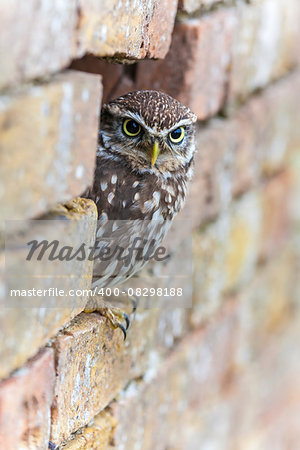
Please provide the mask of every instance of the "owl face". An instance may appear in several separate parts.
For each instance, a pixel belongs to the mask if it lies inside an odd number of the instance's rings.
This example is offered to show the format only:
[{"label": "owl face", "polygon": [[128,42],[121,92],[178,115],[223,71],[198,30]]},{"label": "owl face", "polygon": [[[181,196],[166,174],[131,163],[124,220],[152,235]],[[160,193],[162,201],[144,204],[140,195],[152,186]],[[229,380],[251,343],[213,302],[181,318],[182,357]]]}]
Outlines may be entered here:
[{"label": "owl face", "polygon": [[190,163],[194,152],[194,124],[197,118],[190,110],[171,97],[163,93],[155,91],[139,91],[130,93],[103,106],[101,116],[100,143],[113,158],[120,159],[133,170],[139,172],[150,172],[171,173]]}]

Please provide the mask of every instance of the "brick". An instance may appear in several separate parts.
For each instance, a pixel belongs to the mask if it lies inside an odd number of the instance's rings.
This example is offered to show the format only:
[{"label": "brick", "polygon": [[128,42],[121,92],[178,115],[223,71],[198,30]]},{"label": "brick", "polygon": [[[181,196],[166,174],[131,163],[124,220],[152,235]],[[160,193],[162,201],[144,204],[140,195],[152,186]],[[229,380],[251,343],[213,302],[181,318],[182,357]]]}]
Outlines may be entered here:
[{"label": "brick", "polygon": [[136,1],[131,0],[125,4],[121,3],[116,0],[112,1],[98,2],[91,0],[89,2],[79,1],[80,15],[77,34],[78,54],[90,53],[103,57],[114,57],[120,60],[148,58],[164,58],[169,48],[177,7],[177,0],[151,1],[140,0]]},{"label": "brick", "polygon": [[184,338],[153,374],[151,379],[136,380],[129,384],[110,408],[117,421],[114,438],[116,448],[134,448],[138,444],[145,450],[153,448],[196,449],[210,446],[216,448],[269,448],[277,439],[283,443],[281,448],[290,448],[284,443],[297,442],[299,431],[296,418],[300,408],[299,374],[300,367],[295,344],[299,338],[299,307],[295,308],[296,297],[292,293],[298,270],[292,248],[288,245],[283,252],[260,270],[252,283],[234,299],[230,298],[209,323]]},{"label": "brick", "polygon": [[[136,314],[130,317],[131,323],[125,343],[120,329],[112,329],[107,320],[96,313],[79,315],[71,323],[54,341],[54,347],[56,351],[57,375],[54,404],[52,414],[52,425],[51,440],[57,444],[69,438],[71,434],[88,423],[101,409],[105,408],[108,404],[130,380],[139,377],[146,372],[150,378],[152,372],[176,341],[186,333],[188,324],[188,309],[191,305],[191,281],[189,277],[185,280],[178,276],[178,268],[182,269],[182,245],[179,249],[176,264],[179,266],[175,272],[172,265],[171,275],[165,277],[165,269],[153,266],[147,272],[143,271],[140,277],[131,279],[127,286],[133,289],[137,287],[171,287],[178,286],[183,288],[184,298],[174,298],[162,300],[158,295],[156,298],[140,297]],[[131,308],[126,307],[122,307],[129,313]],[[126,288],[126,284],[121,287]]]},{"label": "brick", "polygon": [[252,92],[269,84],[272,80],[277,79],[297,64],[299,49],[299,21],[300,15],[299,2],[295,0],[260,0],[247,5],[242,3],[237,5],[238,23],[233,48],[232,70],[230,74],[228,102],[231,107],[239,101],[243,100]]},{"label": "brick", "polygon": [[[297,134],[298,127],[299,105],[294,93],[299,87],[299,74],[297,72],[267,89],[260,95],[255,96],[244,105],[235,115],[227,119],[211,119],[205,127],[198,126],[196,134],[196,150],[194,176],[188,191],[186,204],[176,220],[184,218],[186,222],[184,227],[176,226],[176,239],[182,240],[189,232],[206,223],[217,218],[220,213],[225,210],[233,199],[255,187],[266,177],[270,177],[290,166],[294,168],[294,180],[290,182],[296,186],[297,180],[297,157],[300,140]],[[298,210],[296,193],[293,211],[295,216]]]},{"label": "brick", "polygon": [[292,177],[290,171],[286,171],[266,182],[263,191],[262,200],[262,207],[263,215],[262,222],[260,259],[271,258],[286,241],[291,232],[290,197],[293,189],[292,182]]},{"label": "brick", "polygon": [[38,9],[35,0],[30,0],[20,7],[16,1],[2,7],[1,13],[0,56],[1,62],[0,89],[15,85],[20,82],[29,80],[56,72],[69,65],[73,58],[80,58],[87,53],[103,57],[111,57],[123,61],[146,58],[164,58],[169,48],[177,7],[177,0],[152,1],[141,0],[137,1],[131,0],[126,4],[122,4],[116,0],[101,2],[94,0],[76,2],[75,0],[69,0],[62,5],[59,0],[55,0],[50,7],[44,4]]},{"label": "brick", "polygon": [[0,115],[1,143],[0,171],[1,186],[0,191],[2,207],[1,214],[2,219],[13,219],[32,218],[44,212],[56,203],[69,200],[73,197],[79,195],[92,183],[96,153],[101,88],[98,76],[69,71],[54,77],[46,83],[24,87],[20,91],[10,95],[3,95],[0,99],[1,111]]},{"label": "brick", "polygon": [[293,148],[297,148],[300,140],[297,136],[297,117],[299,113],[299,105],[296,105],[294,93],[299,87],[299,76],[297,72],[268,88],[260,95],[255,96],[249,101],[227,122],[228,132],[227,146],[231,156],[229,161],[231,174],[233,180],[232,195],[236,196],[255,186],[262,177],[273,175],[288,165],[291,152]]},{"label": "brick", "polygon": [[118,330],[114,332],[105,319],[96,314],[83,314],[75,318],[71,326],[67,328],[65,332],[61,334],[55,339],[56,359],[57,363],[56,367],[57,375],[55,390],[55,398],[52,411],[51,439],[56,445],[69,438],[70,434],[88,423],[96,413],[105,407],[121,387],[120,377],[124,375],[123,371],[129,371],[129,364],[122,356],[124,346],[122,333]]},{"label": "brick", "polygon": [[[289,444],[296,442],[299,435],[299,428],[296,424],[300,406],[300,394],[298,384],[300,370],[299,361],[295,352],[294,343],[299,337],[299,314],[297,318],[291,319],[280,335],[261,342],[259,346],[259,351],[256,355],[255,361],[241,377],[236,390],[234,402],[236,444],[238,448],[264,448],[268,448],[271,442],[278,442],[279,448],[295,448]],[[242,406],[245,399],[249,399],[246,412]],[[245,446],[248,442],[249,447]]]},{"label": "brick", "polygon": [[102,409],[107,405],[130,380],[148,371],[149,377],[158,364],[167,348],[173,345],[175,337],[181,335],[184,331],[180,322],[180,308],[165,312],[163,309],[157,309],[142,310],[138,312],[129,329],[127,339],[124,344],[122,332],[118,330],[113,330],[104,318],[95,313],[91,314],[82,314],[75,318],[69,327],[55,339],[54,344],[57,356],[57,377],[55,391],[55,399],[52,411],[51,439],[56,445],[69,438],[70,434],[86,424]]},{"label": "brick", "polygon": [[249,281],[253,275],[258,258],[259,250],[259,240],[261,228],[261,208],[260,197],[258,193],[250,192],[234,204],[218,218],[216,222],[209,225],[201,232],[195,233],[193,246],[194,262],[193,310],[191,316],[192,325],[199,325],[219,309],[224,293],[232,291]]},{"label": "brick", "polygon": [[290,171],[284,171],[266,182],[256,191],[251,191],[236,201],[212,223],[194,233],[193,242],[194,264],[193,311],[191,316],[192,324],[197,325],[205,321],[220,308],[224,295],[237,290],[249,283],[255,272],[257,263],[275,257],[287,243],[288,239],[292,236],[291,213],[289,206],[289,200],[293,189]]},{"label": "brick", "polygon": [[[194,176],[188,196],[187,203],[183,212],[184,215],[190,216],[195,227],[214,219],[229,205],[232,199],[232,169],[231,165],[232,157],[232,152],[231,143],[232,141],[230,124],[223,121],[216,120],[211,122],[207,128],[198,128],[196,135],[196,148]],[[194,207],[197,203],[197,208]]]},{"label": "brick", "polygon": [[[69,295],[69,290],[82,290],[90,288],[92,273],[92,261],[49,262],[32,260],[30,264],[25,259],[29,249],[15,250],[6,241],[6,277],[1,297],[0,320],[0,339],[3,344],[0,351],[1,366],[0,371],[0,378],[5,377],[13,370],[17,369],[43,345],[52,337],[77,314],[83,310],[87,299],[84,292],[73,296]],[[96,208],[93,202],[89,200],[78,199],[68,204],[68,208],[59,206],[47,216],[48,221],[43,223],[42,233],[48,231],[49,243],[55,238],[60,240],[61,245],[71,245],[75,248],[81,244],[83,239],[87,246],[93,245],[96,225]],[[56,288],[65,290],[66,297],[61,297],[55,292],[50,295],[37,297],[10,295],[10,289],[44,289]],[[23,239],[17,241],[18,234],[13,234],[14,242],[26,242],[34,225],[31,221],[29,229],[23,228]]]},{"label": "brick", "polygon": [[290,208],[291,220],[296,227],[300,222],[299,198],[300,192],[300,152],[296,152],[291,160],[291,171],[293,179],[293,191],[290,197]]},{"label": "brick", "polygon": [[179,5],[179,10],[183,11],[190,14],[203,9],[208,9],[212,7],[217,4],[226,4],[231,2],[231,0],[180,0]]},{"label": "brick", "polygon": [[[198,430],[202,429],[201,422],[197,422],[198,416],[197,411],[207,405],[222,394],[226,388],[226,379],[231,369],[232,359],[235,343],[235,315],[230,305],[221,317],[216,318],[207,329],[198,331],[186,337],[156,371],[152,374],[152,378],[134,381],[121,393],[117,401],[111,404],[111,410],[117,421],[114,439],[115,446],[120,449],[133,448],[139,444],[142,449],[185,448],[199,448],[199,447],[187,445],[186,438],[189,432],[189,425],[197,425]],[[178,423],[182,425],[179,430]]]},{"label": "brick", "polygon": [[137,85],[139,89],[155,89],[164,91],[188,106],[196,113],[199,119],[205,119],[217,113],[224,105],[231,51],[231,45],[235,24],[235,13],[233,9],[227,9],[213,12],[200,18],[185,21],[175,25],[170,51],[164,61],[154,62],[142,62],[138,64],[137,75]]},{"label": "brick", "polygon": [[287,326],[288,328],[293,315],[297,316],[299,308],[298,303],[299,299],[297,285],[299,286],[298,275],[300,259],[299,248],[295,247],[293,240],[289,239],[281,250],[263,265],[250,282],[238,295],[239,332],[236,364],[242,370],[247,370],[247,365],[256,358],[263,342],[268,342],[272,336],[278,335],[279,339]]},{"label": "brick", "polygon": [[[253,137],[253,160],[256,165],[256,171],[268,176],[277,172],[287,165],[289,153],[294,146],[297,147],[300,141],[297,135],[297,117],[299,113],[299,106],[295,100],[294,92],[299,89],[299,73],[297,72],[278,82],[269,88],[265,90],[262,96],[254,96],[240,111],[237,115],[238,119],[252,124],[250,128],[252,129],[251,133]],[[244,145],[241,129],[239,135],[241,139],[240,148]],[[248,158],[248,165],[252,164]]]},{"label": "brick", "polygon": [[54,358],[52,349],[47,348],[38,353],[38,355],[29,362],[19,371],[6,380],[0,383],[0,447],[7,450],[12,450],[24,448],[32,449],[43,448],[48,448],[50,425],[50,410],[53,397],[54,379],[55,374],[54,367]]},{"label": "brick", "polygon": [[0,50],[1,71],[0,76],[0,89],[16,84],[21,81],[35,78],[55,72],[68,65],[73,51],[74,30],[76,26],[77,17],[75,0],[69,0],[65,2],[58,0],[51,2],[51,6],[44,1],[40,6],[35,0],[30,0],[21,5],[17,0],[14,0],[1,5]]},{"label": "brick", "polygon": [[66,444],[60,447],[61,450],[80,450],[84,448],[86,450],[91,450],[95,449],[100,450],[107,450],[109,445],[112,441],[113,431],[116,425],[116,422],[112,415],[107,411],[103,411],[94,418],[91,425],[84,428],[74,435],[73,439]]}]

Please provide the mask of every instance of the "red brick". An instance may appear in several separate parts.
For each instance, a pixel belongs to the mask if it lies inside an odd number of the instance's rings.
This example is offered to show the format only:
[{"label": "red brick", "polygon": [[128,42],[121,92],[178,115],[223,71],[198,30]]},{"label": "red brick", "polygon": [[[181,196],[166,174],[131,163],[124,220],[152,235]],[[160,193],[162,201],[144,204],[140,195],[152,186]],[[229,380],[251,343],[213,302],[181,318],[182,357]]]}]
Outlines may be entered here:
[{"label": "red brick", "polygon": [[260,256],[262,259],[272,257],[285,242],[289,235],[291,230],[290,198],[292,191],[292,184],[291,173],[286,171],[267,182],[264,187],[262,199],[262,205],[263,217],[262,221],[263,225],[261,233],[261,247]]},{"label": "red brick", "polygon": [[[232,199],[256,186],[267,176],[272,176],[290,165],[290,158],[294,158],[294,185],[297,179],[297,151],[300,141],[297,120],[300,113],[299,103],[294,93],[299,87],[299,72],[294,74],[266,89],[263,93],[252,98],[233,116],[227,119],[213,119],[205,127],[198,127],[196,134],[196,150],[194,176],[188,192],[186,204],[178,219],[183,218],[187,221],[185,228],[178,226],[176,229],[178,237],[182,239],[196,227],[216,218],[230,203]],[[294,212],[297,212],[297,197]]]},{"label": "red brick", "polygon": [[0,126],[2,137],[0,147],[0,183],[1,213],[2,219],[15,219],[32,218],[46,211],[56,203],[69,200],[81,194],[93,181],[95,159],[98,134],[101,87],[98,76],[69,71],[56,76],[44,83],[26,86],[16,93],[0,96]]},{"label": "red brick", "polygon": [[232,357],[234,353],[236,320],[234,312],[228,307],[223,316],[215,319],[206,330],[198,331],[184,339],[173,352],[156,371],[152,371],[151,376],[145,376],[143,381],[132,382],[120,396],[118,400],[111,405],[111,409],[118,423],[116,427],[114,438],[115,446],[120,449],[134,448],[139,444],[144,450],[171,448],[177,449],[186,448],[200,448],[195,446],[190,446],[186,440],[189,434],[189,426],[197,426],[198,430],[202,429],[201,423],[197,423],[198,417],[197,411],[208,405],[223,394],[226,389],[226,379],[232,368]]},{"label": "red brick", "polygon": [[299,287],[298,274],[300,261],[299,250],[294,244],[293,240],[290,239],[280,251],[264,264],[260,266],[255,275],[246,287],[238,293],[238,309],[239,321],[238,342],[236,358],[236,364],[240,370],[247,371],[247,365],[256,358],[258,353],[262,350],[262,344],[271,341],[276,335],[279,340],[287,327],[288,328],[293,316],[298,318],[299,314],[298,300],[299,296]]},{"label": "red brick", "polygon": [[205,119],[213,115],[223,107],[227,84],[231,50],[231,41],[233,36],[235,24],[235,12],[231,8],[223,11],[217,11],[200,18],[176,24],[174,31],[170,50],[164,61],[154,62],[142,62],[138,64],[137,75],[137,88],[142,89],[156,89],[166,92],[188,106],[197,114],[199,119]]},{"label": "red brick", "polygon": [[[168,288],[177,286],[183,288],[184,296],[162,301],[161,297],[150,298],[141,296],[136,314],[131,319],[131,323],[125,343],[120,329],[113,330],[105,319],[97,314],[81,314],[55,339],[54,346],[56,350],[57,372],[57,378],[52,418],[52,440],[57,444],[69,438],[70,434],[87,424],[100,410],[104,408],[131,379],[139,377],[146,372],[150,376],[164,356],[179,338],[185,334],[188,326],[188,311],[191,305],[191,276],[184,279],[178,275],[183,273],[182,267],[183,249],[181,245],[178,249],[178,254],[169,259],[170,271],[166,277],[166,263],[162,268],[160,263],[154,263],[148,271],[144,270],[138,278],[133,278],[127,283],[127,287],[135,288],[140,287],[153,287]],[[121,288],[127,288],[125,283]]]},{"label": "red brick", "polygon": [[232,138],[232,130],[229,123],[219,120],[214,120],[205,128],[198,128],[196,135],[196,149],[194,175],[191,185],[186,204],[182,215],[191,217],[194,228],[199,225],[214,219],[219,215],[220,211],[225,209],[232,200],[232,172],[231,167],[232,149],[230,146]]},{"label": "red brick", "polygon": [[298,0],[262,0],[248,4],[242,2],[237,5],[238,25],[235,35],[233,50],[232,68],[230,74],[228,105],[235,105],[239,100],[243,100],[252,92],[267,85],[273,80],[277,79],[297,65],[299,58],[299,30],[300,10]]},{"label": "red brick", "polygon": [[259,261],[275,257],[285,245],[291,233],[291,213],[289,209],[289,201],[292,191],[290,172],[283,172],[266,182],[255,192],[251,191],[236,201],[212,223],[194,233],[193,242],[194,264],[193,309],[191,319],[194,326],[203,323],[219,309],[225,294],[235,291],[249,283],[255,273]]},{"label": "red brick", "polygon": [[290,448],[284,444],[297,442],[299,432],[295,418],[299,415],[300,405],[299,377],[300,366],[295,345],[299,338],[299,308],[293,303],[297,299],[291,294],[298,270],[289,246],[279,257],[273,259],[270,265],[263,267],[252,283],[233,300],[227,299],[226,304],[208,324],[185,338],[149,378],[146,376],[129,384],[116,401],[111,404],[111,410],[118,423],[115,430],[114,443],[117,448],[133,448],[137,445],[146,450],[154,448],[191,449],[205,448],[209,445],[215,448],[270,448],[277,438],[282,442],[282,448]]},{"label": "red brick", "polygon": [[4,381],[0,382],[0,447],[5,450],[28,449],[44,449],[48,448],[50,425],[50,409],[53,398],[54,378],[55,376],[53,350],[48,348],[43,350],[20,370]]}]

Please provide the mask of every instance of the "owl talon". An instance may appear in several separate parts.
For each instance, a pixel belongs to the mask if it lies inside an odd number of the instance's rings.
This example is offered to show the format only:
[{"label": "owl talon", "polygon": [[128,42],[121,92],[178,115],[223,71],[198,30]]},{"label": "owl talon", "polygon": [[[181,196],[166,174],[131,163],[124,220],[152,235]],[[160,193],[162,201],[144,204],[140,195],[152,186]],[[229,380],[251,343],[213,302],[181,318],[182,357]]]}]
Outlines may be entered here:
[{"label": "owl talon", "polygon": [[130,320],[127,314],[123,312],[123,316],[126,323],[126,330],[129,328],[130,324]]},{"label": "owl talon", "polygon": [[[96,312],[107,319],[114,328],[119,328],[122,330],[124,337],[124,341],[127,336],[127,330],[130,325],[130,320],[127,314],[118,308],[116,307],[110,307],[101,299],[97,299],[96,302],[92,302],[87,304],[84,310],[85,313],[89,313]],[[123,321],[125,322],[125,326],[123,325]]]},{"label": "owl talon", "polygon": [[116,326],[121,329],[123,333],[124,341],[126,340],[127,335],[127,331],[125,331],[129,328],[128,327],[126,328],[120,323],[119,322]]}]

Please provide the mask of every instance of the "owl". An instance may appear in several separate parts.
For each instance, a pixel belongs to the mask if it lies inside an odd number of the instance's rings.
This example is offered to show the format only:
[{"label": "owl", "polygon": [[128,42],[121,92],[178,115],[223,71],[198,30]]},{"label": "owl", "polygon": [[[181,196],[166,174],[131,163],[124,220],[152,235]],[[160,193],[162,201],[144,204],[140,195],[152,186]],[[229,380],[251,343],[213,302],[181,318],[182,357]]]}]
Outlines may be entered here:
[{"label": "owl", "polygon": [[[124,253],[137,239],[142,243],[144,250],[153,252],[163,240],[174,218],[182,207],[186,195],[187,185],[192,176],[195,147],[194,139],[196,116],[189,109],[167,94],[152,90],[141,90],[126,94],[104,105],[101,112],[101,122],[94,180],[94,185],[83,195],[95,201],[98,211],[98,223],[95,250],[96,256],[110,246]],[[94,258],[93,287],[109,287],[120,284],[142,268],[148,261],[136,253],[129,258]],[[124,333],[124,328],[116,318],[119,314],[101,303],[101,308],[92,306],[87,311],[96,309],[108,317],[113,324],[120,327]],[[127,327],[129,318],[125,317]]]}]

